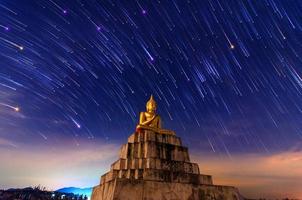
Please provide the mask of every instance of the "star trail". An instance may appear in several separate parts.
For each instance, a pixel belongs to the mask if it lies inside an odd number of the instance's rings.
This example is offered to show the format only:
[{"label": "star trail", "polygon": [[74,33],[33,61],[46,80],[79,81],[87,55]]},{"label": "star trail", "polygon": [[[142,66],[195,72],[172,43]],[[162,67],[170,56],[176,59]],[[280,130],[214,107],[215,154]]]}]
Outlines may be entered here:
[{"label": "star trail", "polygon": [[291,0],[265,0],[261,1],[243,0],[211,0],[127,1],[65,0],[14,1],[2,0],[0,4],[0,137],[6,141],[11,141],[7,148],[18,147],[21,152],[24,146],[42,144],[53,149],[65,139],[72,141],[80,149],[82,143],[100,141],[122,144],[135,129],[139,112],[145,109],[145,104],[152,93],[158,104],[158,112],[162,116],[164,127],[174,130],[193,151],[210,152],[217,156],[232,159],[235,154],[258,153],[262,155],[290,150],[301,150],[302,134],[302,59],[302,2]]}]

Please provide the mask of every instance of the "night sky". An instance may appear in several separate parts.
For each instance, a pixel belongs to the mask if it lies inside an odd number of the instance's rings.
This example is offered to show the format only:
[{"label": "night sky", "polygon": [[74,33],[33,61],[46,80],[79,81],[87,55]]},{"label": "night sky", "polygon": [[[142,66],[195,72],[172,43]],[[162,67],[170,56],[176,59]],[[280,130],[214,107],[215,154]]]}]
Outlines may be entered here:
[{"label": "night sky", "polygon": [[[212,174],[217,183],[235,185],[246,195],[268,197],[284,195],[302,197],[301,191],[298,186],[302,178],[302,0],[170,0],[158,1],[56,0],[18,1],[0,0],[0,147],[1,171],[0,188],[19,187],[42,184],[50,188],[65,186],[92,186],[98,183],[100,175],[105,172],[117,157],[119,147],[135,129],[139,112],[145,110],[145,104],[152,93],[158,104],[158,112],[162,118],[164,127],[176,131],[190,151],[192,160],[200,164],[201,172]],[[285,189],[280,195],[279,187]]]}]

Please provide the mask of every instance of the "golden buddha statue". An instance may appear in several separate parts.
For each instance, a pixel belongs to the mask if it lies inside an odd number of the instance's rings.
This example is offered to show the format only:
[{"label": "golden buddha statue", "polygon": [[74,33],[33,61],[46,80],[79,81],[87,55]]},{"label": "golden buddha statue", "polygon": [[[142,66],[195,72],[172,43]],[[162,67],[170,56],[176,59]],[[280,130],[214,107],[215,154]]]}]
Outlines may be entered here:
[{"label": "golden buddha statue", "polygon": [[161,127],[161,119],[160,117],[156,112],[157,105],[152,95],[151,96],[149,100],[146,105],[146,112],[141,112],[140,114],[139,123],[136,128],[136,129],[139,133],[140,130],[150,130],[158,133],[167,134],[175,134],[174,131],[163,129]]}]

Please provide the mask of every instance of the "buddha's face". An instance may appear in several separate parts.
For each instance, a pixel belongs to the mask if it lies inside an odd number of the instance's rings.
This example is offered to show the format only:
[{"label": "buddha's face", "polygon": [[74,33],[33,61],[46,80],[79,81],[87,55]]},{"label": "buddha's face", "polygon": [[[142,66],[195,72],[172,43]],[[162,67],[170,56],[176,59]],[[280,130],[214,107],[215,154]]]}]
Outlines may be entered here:
[{"label": "buddha's face", "polygon": [[149,103],[146,105],[146,109],[148,113],[155,113],[156,111],[156,104],[154,103]]}]

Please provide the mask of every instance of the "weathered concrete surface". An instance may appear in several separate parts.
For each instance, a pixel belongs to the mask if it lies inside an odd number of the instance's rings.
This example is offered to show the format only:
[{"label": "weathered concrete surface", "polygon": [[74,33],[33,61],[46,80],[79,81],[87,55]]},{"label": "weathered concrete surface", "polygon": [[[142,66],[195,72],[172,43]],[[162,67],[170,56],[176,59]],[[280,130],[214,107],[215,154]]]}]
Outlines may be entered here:
[{"label": "weathered concrete surface", "polygon": [[136,132],[128,138],[128,143],[123,145],[120,151],[120,159],[113,163],[109,172],[102,176],[99,186],[94,187],[92,195],[92,200],[208,200],[235,200],[240,199],[240,195],[235,187],[213,185],[212,176],[200,174],[199,165],[190,162],[189,154],[187,148],[182,146],[181,139],[174,135],[168,135],[160,134],[150,131],[143,131],[141,132]]},{"label": "weathered concrete surface", "polygon": [[205,185],[201,185],[178,183],[171,183],[152,181],[137,180],[121,179],[115,179],[115,180],[108,182],[105,184],[100,186],[96,186],[93,190],[92,200],[99,200],[239,200],[240,198],[237,188],[227,186]]}]

